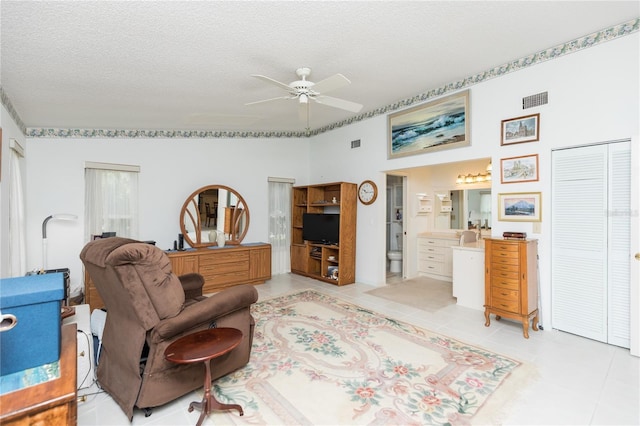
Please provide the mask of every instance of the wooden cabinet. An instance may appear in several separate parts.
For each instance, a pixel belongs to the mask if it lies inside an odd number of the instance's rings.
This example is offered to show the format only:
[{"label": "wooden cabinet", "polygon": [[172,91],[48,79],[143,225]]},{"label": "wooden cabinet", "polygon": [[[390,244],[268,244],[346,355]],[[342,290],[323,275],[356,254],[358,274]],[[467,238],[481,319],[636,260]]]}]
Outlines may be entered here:
[{"label": "wooden cabinet", "polygon": [[495,314],[497,320],[504,317],[522,321],[524,338],[528,338],[529,320],[533,317],[532,326],[533,330],[538,331],[538,289],[537,266],[537,240],[517,240],[495,239],[485,239],[485,326],[490,326],[490,313]]},{"label": "wooden cabinet", "polygon": [[262,283],[271,278],[271,245],[266,243],[251,243],[234,246],[216,247],[182,251],[169,251],[168,255],[171,261],[173,270],[176,275],[180,275],[191,272],[201,273],[205,280],[203,293],[212,293],[231,286],[248,283],[255,284]]},{"label": "wooden cabinet", "polygon": [[427,275],[437,279],[448,281],[452,281],[453,271],[453,260],[452,246],[459,245],[459,240],[454,237],[418,236],[418,272],[422,275]]},{"label": "wooden cabinet", "polygon": [[76,327],[75,323],[62,326],[61,338],[60,377],[56,379],[47,381],[37,385],[31,386],[5,394],[0,397],[0,423],[4,426],[33,425],[77,425],[77,403],[76,378],[77,372]]},{"label": "wooden cabinet", "polygon": [[[182,251],[168,251],[167,253],[172,265],[172,270],[177,276],[189,273],[200,273],[206,281],[203,287],[203,293],[212,293],[231,286],[248,283],[253,284],[259,284],[271,278],[271,245],[266,243],[251,243],[239,245],[194,249]],[[85,270],[85,302],[90,305],[91,311],[105,306],[89,275]]]},{"label": "wooden cabinet", "polygon": [[[355,283],[356,224],[357,210],[357,185],[353,183],[340,182],[315,185],[294,187],[292,195],[291,272],[339,285]],[[303,213],[336,214],[340,216],[338,244],[321,244],[317,242],[303,240]]]}]

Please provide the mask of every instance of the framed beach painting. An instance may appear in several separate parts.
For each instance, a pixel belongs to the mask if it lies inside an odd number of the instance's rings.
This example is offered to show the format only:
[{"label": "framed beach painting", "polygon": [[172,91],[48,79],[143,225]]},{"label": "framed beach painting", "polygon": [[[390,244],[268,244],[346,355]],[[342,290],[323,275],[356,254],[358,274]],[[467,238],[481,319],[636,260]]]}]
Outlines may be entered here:
[{"label": "framed beach painting", "polygon": [[537,141],[539,140],[540,114],[536,114],[508,119],[501,122],[501,145],[505,145]]},{"label": "framed beach painting", "polygon": [[470,144],[469,115],[469,91],[468,90],[389,115],[388,132],[388,159],[471,145]]},{"label": "framed beach painting", "polygon": [[519,193],[502,193],[498,194],[498,221],[537,222],[541,221],[541,192],[532,192],[526,193],[523,192]]},{"label": "framed beach painting", "polygon": [[501,159],[501,183],[508,183],[529,182],[538,181],[538,154],[533,155],[505,158]]}]

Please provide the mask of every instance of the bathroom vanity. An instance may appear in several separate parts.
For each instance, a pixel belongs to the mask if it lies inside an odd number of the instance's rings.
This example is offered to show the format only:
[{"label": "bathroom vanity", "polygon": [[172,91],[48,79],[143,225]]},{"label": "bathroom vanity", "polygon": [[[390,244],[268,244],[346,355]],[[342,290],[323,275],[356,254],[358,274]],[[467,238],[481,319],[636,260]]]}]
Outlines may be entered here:
[{"label": "bathroom vanity", "polygon": [[427,233],[423,234],[419,234],[417,238],[418,251],[418,274],[424,276],[429,276],[436,279],[447,281],[452,281],[453,271],[453,260],[451,247],[459,245],[459,237],[454,233]]}]

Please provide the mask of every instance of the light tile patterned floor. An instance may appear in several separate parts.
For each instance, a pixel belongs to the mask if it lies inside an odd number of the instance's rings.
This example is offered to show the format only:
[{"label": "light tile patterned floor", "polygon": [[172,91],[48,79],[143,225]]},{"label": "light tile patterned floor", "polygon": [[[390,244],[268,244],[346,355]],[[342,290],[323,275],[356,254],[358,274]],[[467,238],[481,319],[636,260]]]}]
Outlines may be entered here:
[{"label": "light tile patterned floor", "polygon": [[[639,391],[640,375],[640,358],[632,357],[627,350],[553,330],[530,332],[530,340],[523,339],[521,324],[506,320],[492,322],[490,327],[484,327],[484,312],[453,305],[444,307],[436,312],[427,312],[366,294],[374,287],[358,283],[340,287],[290,274],[276,276],[268,282],[257,286],[261,300],[303,289],[313,288],[393,317],[533,364],[537,371],[537,377],[524,385],[516,400],[503,410],[503,425],[640,425]],[[78,403],[78,425],[126,425],[128,421],[120,409],[106,393],[87,396],[87,401]],[[192,393],[155,410],[147,419],[141,411],[136,411],[132,425],[191,425],[196,423],[199,412],[187,413],[188,402],[196,399]],[[205,425],[220,424],[214,413],[204,421]],[[96,392],[95,384],[92,388],[80,390],[80,395]]]}]

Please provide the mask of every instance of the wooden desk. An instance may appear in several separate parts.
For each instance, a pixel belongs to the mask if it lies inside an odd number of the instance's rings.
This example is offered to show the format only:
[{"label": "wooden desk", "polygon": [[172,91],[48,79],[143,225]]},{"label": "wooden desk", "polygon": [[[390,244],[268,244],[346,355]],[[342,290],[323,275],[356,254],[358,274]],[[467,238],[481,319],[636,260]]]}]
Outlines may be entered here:
[{"label": "wooden desk", "polygon": [[3,426],[34,425],[77,425],[76,357],[77,353],[76,347],[77,341],[75,324],[62,325],[61,343],[60,378],[12,392],[0,396],[0,422]]}]

